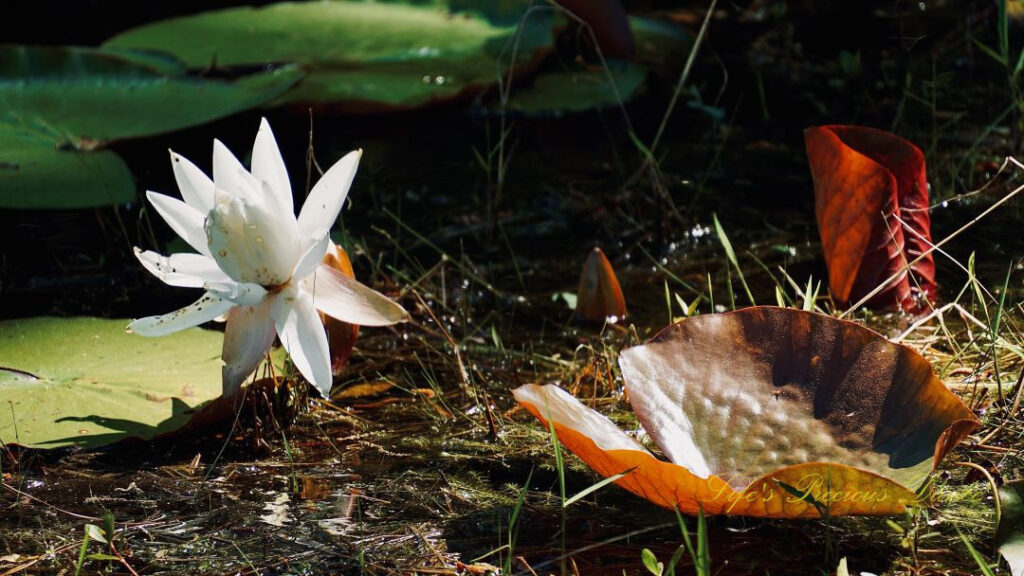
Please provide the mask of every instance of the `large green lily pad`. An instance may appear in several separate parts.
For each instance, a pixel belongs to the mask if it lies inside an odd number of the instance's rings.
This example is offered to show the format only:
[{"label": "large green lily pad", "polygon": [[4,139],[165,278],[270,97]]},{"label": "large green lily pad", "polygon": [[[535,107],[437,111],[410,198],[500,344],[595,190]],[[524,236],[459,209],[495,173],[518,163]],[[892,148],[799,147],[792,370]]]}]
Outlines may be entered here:
[{"label": "large green lily pad", "polygon": [[537,11],[519,25],[498,23],[476,11],[454,12],[436,4],[336,0],[304,3],[283,2],[259,8],[243,7],[226,9],[162,21],[130,30],[109,40],[106,47],[162,50],[174,54],[192,68],[248,66],[288,62],[301,63],[310,74],[277,103],[311,102],[352,103],[365,108],[407,108],[464,95],[496,82],[499,73],[512,61],[512,46],[518,37],[516,65],[534,62],[553,45],[553,11]]},{"label": "large green lily pad", "polygon": [[147,439],[176,430],[188,423],[194,408],[221,395],[221,333],[194,328],[153,340],[124,332],[129,320],[47,317],[0,321],[0,441],[32,447],[52,448],[70,446],[94,448],[132,437]]},{"label": "large green lily pad", "polygon": [[136,192],[132,176],[124,162],[115,153],[108,151],[83,152],[59,149],[55,141],[44,134],[0,123],[0,208],[39,209],[75,209],[126,203],[135,199]]},{"label": "large green lily pad", "polygon": [[89,151],[109,141],[156,134],[192,126],[260,105],[278,96],[302,76],[302,72],[292,66],[249,75],[234,81],[195,78],[170,74],[181,70],[164,55],[116,53],[84,48],[9,46],[0,46],[0,124],[14,125],[48,135],[55,143]]}]

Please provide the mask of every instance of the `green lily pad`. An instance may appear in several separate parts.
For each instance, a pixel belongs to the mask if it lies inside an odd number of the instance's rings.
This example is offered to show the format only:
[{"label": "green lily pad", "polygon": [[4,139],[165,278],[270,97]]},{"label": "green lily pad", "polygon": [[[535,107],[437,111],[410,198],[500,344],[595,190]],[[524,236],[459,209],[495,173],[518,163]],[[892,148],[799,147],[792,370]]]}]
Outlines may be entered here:
[{"label": "green lily pad", "polygon": [[1024,479],[1008,483],[999,489],[999,495],[1002,513],[996,535],[996,544],[1000,553],[1009,564],[1011,576],[1024,576]]},{"label": "green lily pad", "polygon": [[669,21],[630,16],[630,27],[634,38],[635,52],[635,60],[658,74],[676,75],[681,71],[693,46],[694,36],[690,31]]},{"label": "green lily pad", "polygon": [[46,135],[0,123],[0,208],[37,209],[73,209],[122,204],[135,200],[136,192],[132,175],[123,161],[111,151],[82,152],[58,149],[57,143]]},{"label": "green lily pad", "polygon": [[646,69],[626,61],[607,61],[608,69],[548,72],[538,75],[531,86],[514,90],[507,103],[507,109],[519,111],[527,115],[555,115],[611,107],[630,99],[642,89],[646,76]]},{"label": "green lily pad", "polygon": [[221,333],[194,328],[153,340],[124,332],[129,320],[48,317],[0,321],[0,432],[0,441],[31,447],[52,448],[70,446],[94,448],[132,437],[147,439],[179,429],[189,422],[193,409],[221,395]]},{"label": "green lily pad", "polygon": [[48,134],[54,142],[84,150],[92,150],[112,140],[157,134],[192,126],[260,105],[278,96],[302,77],[302,72],[293,66],[249,75],[232,82],[167,74],[181,69],[165,56],[139,53],[126,54],[85,48],[0,46],[0,122]]},{"label": "green lily pad", "polygon": [[512,46],[518,38],[515,65],[534,63],[553,46],[553,11],[539,11],[526,18],[522,25],[502,23],[470,8],[456,13],[435,4],[338,0],[325,2],[279,3],[259,8],[243,7],[226,9],[162,21],[130,30],[107,41],[106,47],[162,50],[169,52],[186,62],[189,68],[249,66],[288,62],[303,64],[309,75],[276,103],[314,102],[321,103],[353,103],[372,108],[406,108],[461,96],[496,82],[503,65],[511,62]]}]

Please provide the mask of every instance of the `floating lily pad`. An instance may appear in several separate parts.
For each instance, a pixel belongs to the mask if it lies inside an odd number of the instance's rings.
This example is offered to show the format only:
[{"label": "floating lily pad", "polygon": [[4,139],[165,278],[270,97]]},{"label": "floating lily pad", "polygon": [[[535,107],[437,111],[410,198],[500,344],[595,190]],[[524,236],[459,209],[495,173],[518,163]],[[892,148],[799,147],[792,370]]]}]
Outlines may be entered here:
[{"label": "floating lily pad", "polygon": [[0,208],[37,209],[73,209],[122,204],[135,200],[136,192],[132,175],[123,161],[111,151],[82,152],[58,149],[56,141],[46,135],[0,123]]},{"label": "floating lily pad", "polygon": [[1011,576],[1024,576],[1024,480],[1018,480],[1007,484],[999,489],[999,495],[1002,513],[996,536],[996,544],[1000,553],[1006,560],[1010,568]]},{"label": "floating lily pad", "polygon": [[109,40],[106,47],[165,50],[184,60],[190,68],[247,66],[289,62],[302,64],[310,74],[277,103],[312,102],[355,103],[357,108],[409,108],[433,101],[451,99],[496,82],[502,66],[512,61],[512,46],[517,40],[516,65],[532,63],[553,45],[552,11],[540,11],[527,18],[521,29],[515,24],[499,24],[473,11],[457,12],[435,5],[337,0],[328,2],[280,3],[258,8],[242,7],[208,12],[154,23],[130,30]]},{"label": "floating lily pad", "polygon": [[927,502],[927,495],[915,495],[937,463],[979,423],[969,409],[938,380],[927,361],[908,347],[895,344],[859,325],[818,314],[783,308],[757,307],[726,314],[691,317],[668,328],[646,344],[623,351],[619,360],[632,408],[646,431],[671,461],[660,460],[602,416],[555,386],[526,385],[514,391],[518,400],[540,420],[553,423],[559,439],[600,474],[610,476],[627,473],[617,484],[659,505],[688,513],[731,514],[767,517],[817,517],[823,515],[877,515],[902,513],[907,506]]},{"label": "floating lily pad", "polygon": [[517,88],[512,92],[506,108],[530,115],[556,115],[610,107],[629,100],[642,89],[646,75],[644,68],[625,61],[607,61],[608,69],[545,72],[538,75],[529,87]]},{"label": "floating lily pad", "polygon": [[634,40],[635,52],[635,61],[659,73],[678,74],[682,69],[693,46],[694,36],[690,31],[669,21],[634,16],[630,16],[629,21]]},{"label": "floating lily pad", "polygon": [[193,408],[221,396],[221,333],[194,328],[153,340],[124,332],[129,320],[47,318],[0,321],[0,441],[14,443],[30,447],[52,448],[70,446],[94,448],[132,437],[147,439],[182,428],[189,422]]},{"label": "floating lily pad", "polygon": [[136,53],[129,56],[96,49],[55,47],[0,46],[0,124],[9,124],[48,135],[54,142],[84,150],[94,149],[112,140],[157,134],[199,124],[257,106],[275,98],[299,79],[303,73],[292,66],[249,75],[232,81],[195,78],[167,74],[180,69],[164,56]]}]

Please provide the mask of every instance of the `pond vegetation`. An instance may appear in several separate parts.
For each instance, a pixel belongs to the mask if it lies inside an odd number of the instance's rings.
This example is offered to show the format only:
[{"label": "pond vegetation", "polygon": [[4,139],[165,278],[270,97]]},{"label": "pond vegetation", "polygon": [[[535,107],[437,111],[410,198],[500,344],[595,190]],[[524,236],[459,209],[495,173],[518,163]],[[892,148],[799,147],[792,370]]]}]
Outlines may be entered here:
[{"label": "pond vegetation", "polygon": [[[773,1],[701,5],[652,1],[562,2],[443,0],[376,2],[338,0],[249,6],[110,2],[99,15],[86,5],[64,8],[97,26],[48,26],[47,5],[15,6],[1,24],[0,149],[0,574],[1008,574],[1022,571],[1024,239],[1020,164],[1024,20],[1018,2],[921,2],[872,7]],[[202,291],[168,286],[146,270],[177,274],[158,255],[191,252],[144,193],[187,194],[167,160],[169,147],[222,185],[210,143],[250,151],[262,117],[272,124],[296,209],[346,152],[363,150],[340,217],[322,241],[331,278],[351,276],[409,311],[408,321],[382,326],[327,325],[334,385],[311,386],[279,346],[239,390],[223,380],[221,323],[152,339],[123,332],[130,321],[189,306]],[[880,219],[861,227],[835,228],[853,208],[819,210],[826,181],[856,181]],[[643,458],[701,480],[692,491],[659,492]],[[800,506],[762,509],[737,495],[748,485],[767,486]],[[909,205],[900,186],[904,153],[923,160]],[[812,486],[773,470],[812,465],[829,483]],[[884,134],[919,152],[878,152],[864,134]],[[270,178],[258,152],[239,156],[244,177]],[[903,498],[898,506],[852,506],[860,493]],[[568,398],[567,408],[537,400],[516,403],[513,390]],[[640,455],[628,466],[594,463],[624,447]],[[728,510],[710,505],[724,493],[737,494]],[[843,168],[826,179],[821,168],[835,160]],[[275,295],[282,282],[250,282]]]}]

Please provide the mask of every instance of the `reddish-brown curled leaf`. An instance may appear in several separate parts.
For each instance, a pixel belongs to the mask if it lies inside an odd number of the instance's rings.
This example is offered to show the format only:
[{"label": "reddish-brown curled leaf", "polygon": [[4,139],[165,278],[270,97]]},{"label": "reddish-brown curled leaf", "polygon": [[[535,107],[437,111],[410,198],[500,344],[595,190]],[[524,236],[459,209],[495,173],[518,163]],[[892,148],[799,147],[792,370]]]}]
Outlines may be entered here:
[{"label": "reddish-brown curled leaf", "polygon": [[672,462],[660,461],[603,417],[554,386],[524,386],[515,391],[516,398],[541,421],[552,420],[560,441],[605,477],[633,470],[616,483],[659,505],[689,513],[732,514],[767,517],[818,517],[820,505],[828,505],[830,515],[873,515],[902,513],[937,462],[978,424],[972,413],[940,382],[925,359],[906,346],[894,344],[860,325],[818,314],[783,308],[757,307],[731,313],[693,317],[669,327],[646,344],[623,351],[619,360],[634,412],[649,435]]},{"label": "reddish-brown curled leaf", "polygon": [[634,41],[627,13],[619,0],[561,0],[558,4],[567,10],[591,29],[600,50],[602,58],[628,60],[634,56]]},{"label": "reddish-brown curled leaf", "polygon": [[[347,364],[357,338],[359,329],[358,325],[347,323],[320,313],[327,334],[331,358],[332,372],[335,376],[339,375]],[[353,279],[354,272],[350,261],[344,249],[332,243],[322,263]]]},{"label": "reddish-brown curled leaf", "polygon": [[917,260],[931,245],[928,193],[924,156],[915,145],[886,131],[857,126],[830,125],[805,129],[805,142],[814,184],[816,215],[832,293],[836,300],[844,304],[860,300],[893,276],[897,277],[867,303],[875,307],[898,305],[906,309],[917,308],[920,296],[933,300],[937,291],[934,262],[931,254]]},{"label": "reddish-brown curled leaf", "polygon": [[621,320],[626,316],[626,305],[622,291],[612,266],[603,252],[600,248],[595,247],[591,252],[585,262],[581,273],[577,296],[577,305],[576,312],[579,319],[592,322],[606,322],[610,319]]}]

